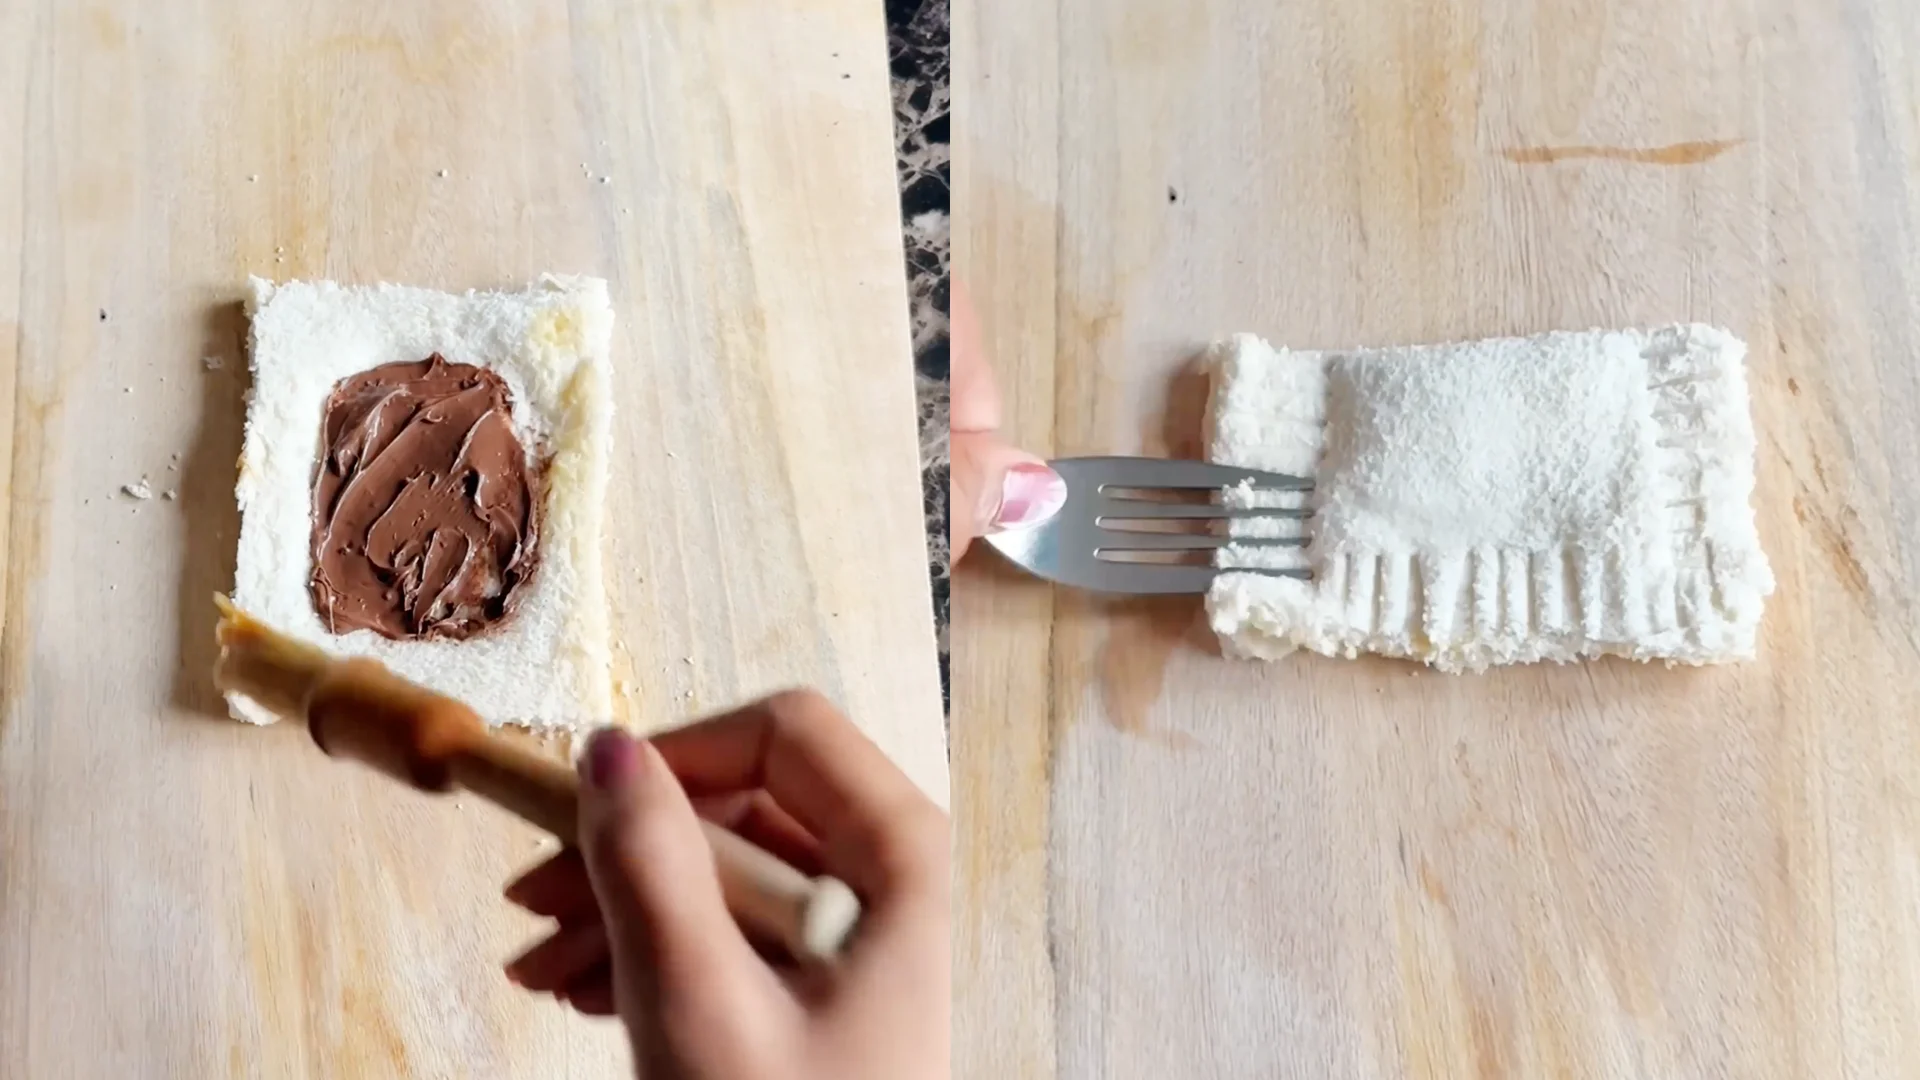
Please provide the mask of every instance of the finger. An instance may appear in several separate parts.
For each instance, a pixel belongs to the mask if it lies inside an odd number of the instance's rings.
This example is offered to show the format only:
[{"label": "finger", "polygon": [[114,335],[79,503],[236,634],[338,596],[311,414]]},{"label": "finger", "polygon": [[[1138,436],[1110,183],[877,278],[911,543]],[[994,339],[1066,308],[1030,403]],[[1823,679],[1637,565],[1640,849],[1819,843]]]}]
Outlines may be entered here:
[{"label": "finger", "polygon": [[951,412],[950,427],[953,433],[995,432],[1001,425],[1001,398],[984,348],[976,313],[969,292],[956,279],[952,284],[950,299]]},{"label": "finger", "polygon": [[611,1016],[616,1012],[616,1008],[610,963],[602,963],[588,970],[560,989],[555,996],[581,1013],[591,1016]]},{"label": "finger", "polygon": [[506,887],[504,895],[507,900],[535,914],[567,922],[598,916],[598,906],[579,849],[569,846],[522,874]]},{"label": "finger", "polygon": [[974,539],[991,533],[1035,526],[1054,516],[1067,501],[1066,481],[1035,456],[1007,445],[990,435],[954,434],[951,444],[950,499],[950,545],[955,559],[961,558]]},{"label": "finger", "polygon": [[752,789],[721,794],[694,794],[689,791],[689,799],[697,815],[704,819],[731,829],[736,821],[745,815],[755,793]]},{"label": "finger", "polygon": [[765,791],[755,790],[717,798],[694,799],[696,810],[702,817],[721,825],[808,876],[815,876],[823,872],[818,841]]},{"label": "finger", "polygon": [[606,925],[597,921],[562,926],[505,966],[508,979],[532,992],[554,992],[598,965],[605,964],[610,956]]},{"label": "finger", "polygon": [[665,1000],[708,1019],[725,1030],[729,1016],[754,1007],[750,997],[754,980],[768,977],[725,906],[712,854],[686,794],[654,750],[618,728],[596,731],[581,758],[580,846],[612,947],[616,988],[623,1006],[651,1016]]},{"label": "finger", "polygon": [[[655,737],[651,742],[689,791],[699,794],[761,788],[804,829],[820,840],[822,866],[873,902],[932,874],[948,874],[944,851],[947,817],[868,739],[827,700],[813,691],[798,690],[779,693],[727,714]],[[942,850],[932,853],[927,838],[937,830]]]}]

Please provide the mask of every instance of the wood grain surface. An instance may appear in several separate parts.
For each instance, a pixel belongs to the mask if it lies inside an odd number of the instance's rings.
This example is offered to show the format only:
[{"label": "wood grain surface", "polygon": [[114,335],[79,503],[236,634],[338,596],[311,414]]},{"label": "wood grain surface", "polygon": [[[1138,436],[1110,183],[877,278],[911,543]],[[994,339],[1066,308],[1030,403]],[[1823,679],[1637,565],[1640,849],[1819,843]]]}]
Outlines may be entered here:
[{"label": "wood grain surface", "polygon": [[[496,892],[542,845],[533,832],[477,801],[435,801],[319,756],[295,724],[256,730],[227,721],[209,682],[213,592],[230,584],[237,521],[232,495],[246,387],[239,299],[246,275],[400,281],[453,289],[519,283],[545,270],[602,274],[615,293],[617,416],[607,558],[627,719],[652,728],[795,681],[824,687],[944,803],[946,771],[917,479],[913,404],[881,5],[867,0],[478,2],[442,5],[221,0],[185,5],[0,0],[0,1077],[602,1077],[627,1069],[618,1031],[511,989],[496,968],[537,930]],[[157,497],[140,503],[120,491],[145,476]]]},{"label": "wood grain surface", "polygon": [[1189,365],[1208,339],[1245,329],[1297,347],[1345,347],[1696,319],[1726,325],[1750,342],[1762,539],[1778,578],[1756,664],[1701,671],[1606,662],[1448,678],[1403,663],[1298,657],[1271,665],[1223,661],[1193,600],[1107,602],[1019,578],[982,551],[954,586],[954,763],[957,779],[956,1074],[967,1077],[1920,1077],[1920,179],[1920,7],[1891,0],[1577,0],[1567,2],[1156,0],[978,0],[957,14],[957,271],[977,297],[1016,439],[1048,453],[1196,454],[1203,389]]}]

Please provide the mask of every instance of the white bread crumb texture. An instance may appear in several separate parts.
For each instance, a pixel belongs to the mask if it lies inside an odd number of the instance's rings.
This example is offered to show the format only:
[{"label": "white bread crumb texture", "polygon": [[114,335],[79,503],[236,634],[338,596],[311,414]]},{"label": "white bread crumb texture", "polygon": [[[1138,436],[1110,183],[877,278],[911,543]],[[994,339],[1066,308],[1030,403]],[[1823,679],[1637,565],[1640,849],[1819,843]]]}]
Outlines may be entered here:
[{"label": "white bread crumb texture", "polygon": [[1752,658],[1764,600],[1774,587],[1752,512],[1755,442],[1748,403],[1743,344],[1725,331],[1695,323],[1648,330],[1567,332],[1448,345],[1337,352],[1279,350],[1242,334],[1213,348],[1208,456],[1218,462],[1316,478],[1309,496],[1234,488],[1226,501],[1239,506],[1310,505],[1305,548],[1262,545],[1258,539],[1299,533],[1300,523],[1271,517],[1236,520],[1221,566],[1310,569],[1312,581],[1257,574],[1221,574],[1206,599],[1211,623],[1230,655],[1272,659],[1299,649],[1348,658],[1364,652],[1421,660],[1445,671],[1481,670],[1492,665],[1615,655],[1689,665]]},{"label": "white bread crumb texture", "polygon": [[[326,282],[250,282],[250,362],[253,380],[236,496],[242,513],[234,602],[271,626],[339,654],[372,656],[411,680],[468,702],[492,724],[574,728],[604,721],[611,712],[610,656],[600,545],[612,416],[609,355],[613,318],[606,283],[598,278],[547,276],[523,290],[456,294],[392,285],[352,287]],[[466,641],[392,641],[368,630],[332,635],[314,612],[309,591],[312,484],[326,399],[340,379],[387,363],[420,360],[433,353],[498,371],[513,393],[513,423],[525,447],[547,461],[539,568],[520,588],[517,611],[502,623]],[[264,724],[274,716],[238,695],[229,701],[236,718]]]}]

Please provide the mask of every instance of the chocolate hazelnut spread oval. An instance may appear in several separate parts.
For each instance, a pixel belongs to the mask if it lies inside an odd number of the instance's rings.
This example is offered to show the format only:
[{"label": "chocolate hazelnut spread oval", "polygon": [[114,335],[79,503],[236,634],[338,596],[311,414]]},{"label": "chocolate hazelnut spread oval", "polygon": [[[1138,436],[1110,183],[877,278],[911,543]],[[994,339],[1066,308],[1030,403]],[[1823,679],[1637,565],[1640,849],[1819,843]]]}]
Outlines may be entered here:
[{"label": "chocolate hazelnut spread oval", "polygon": [[497,372],[432,356],[425,361],[388,363],[337,383],[326,404],[320,462],[314,481],[311,589],[316,611],[333,633],[369,628],[391,639],[467,639],[512,613],[518,588],[535,571],[541,502],[538,476],[511,425],[511,392]]}]

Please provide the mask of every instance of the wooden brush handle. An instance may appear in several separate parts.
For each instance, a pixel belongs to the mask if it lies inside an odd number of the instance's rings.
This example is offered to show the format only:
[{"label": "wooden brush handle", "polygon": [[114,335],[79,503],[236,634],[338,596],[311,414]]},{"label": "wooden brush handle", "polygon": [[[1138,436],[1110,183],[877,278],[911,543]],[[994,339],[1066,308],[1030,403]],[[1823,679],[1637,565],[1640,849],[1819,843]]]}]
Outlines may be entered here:
[{"label": "wooden brush handle", "polygon": [[[578,838],[578,781],[575,771],[564,764],[494,735],[468,706],[400,679],[375,661],[358,659],[329,663],[305,696],[305,710],[313,740],[328,754],[357,759],[424,791],[468,790],[495,803],[573,845]],[[822,963],[837,958],[858,924],[862,906],[848,885],[829,877],[811,878],[734,833],[702,819],[726,902],[737,922],[754,935],[780,943],[797,960]]]},{"label": "wooden brush handle", "polygon": [[[724,898],[737,921],[757,934],[780,942],[797,960],[828,961],[840,954],[860,915],[859,901],[844,883],[829,877],[811,879],[771,854],[711,821],[699,820],[711,848]],[[497,738],[486,738],[445,758],[452,785],[482,796],[571,843],[577,841],[577,772],[559,762]]]}]

